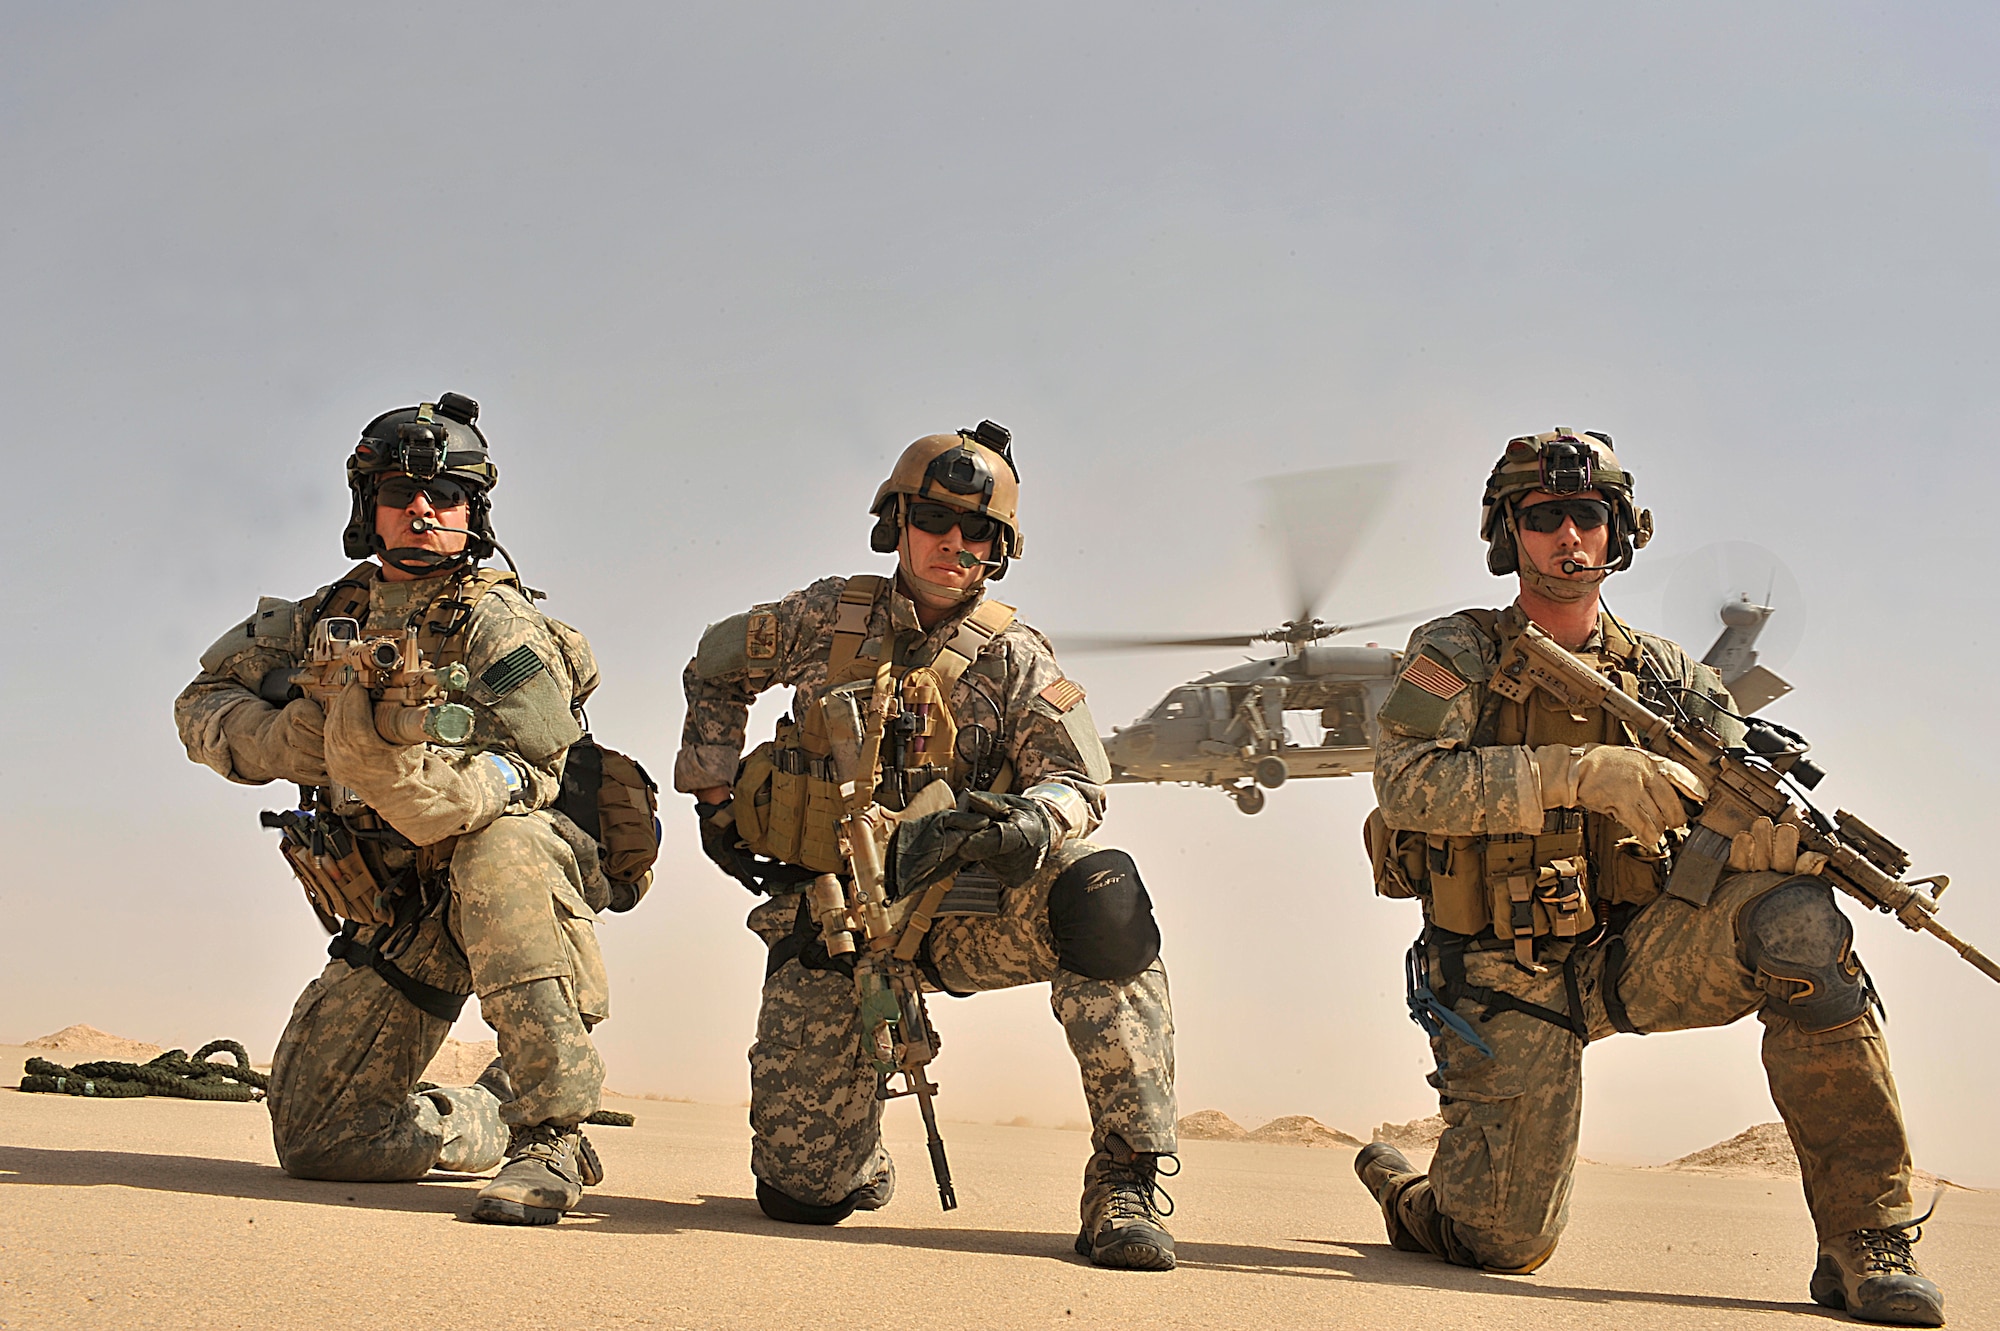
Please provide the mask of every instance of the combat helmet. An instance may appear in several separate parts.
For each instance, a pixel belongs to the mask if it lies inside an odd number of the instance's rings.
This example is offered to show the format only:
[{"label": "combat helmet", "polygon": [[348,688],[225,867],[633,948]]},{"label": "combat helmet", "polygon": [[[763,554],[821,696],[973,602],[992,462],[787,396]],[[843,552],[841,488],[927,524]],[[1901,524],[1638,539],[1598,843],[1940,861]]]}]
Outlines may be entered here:
[{"label": "combat helmet", "polygon": [[[457,393],[445,393],[435,402],[388,411],[367,424],[347,461],[347,479],[352,498],[351,516],[342,538],[347,557],[361,560],[380,554],[405,571],[425,575],[464,561],[478,561],[492,556],[496,545],[490,519],[490,494],[499,474],[489,455],[487,440],[477,426],[479,403]],[[383,476],[399,472],[423,481],[445,475],[465,485],[470,498],[467,547],[461,556],[439,556],[432,552],[412,550],[390,557],[375,530],[376,493]]]},{"label": "combat helmet", "polygon": [[887,480],[879,487],[869,511],[878,519],[871,535],[871,548],[882,554],[896,551],[908,505],[914,501],[932,502],[993,518],[1001,527],[1000,567],[990,575],[995,579],[1004,577],[1009,559],[1020,557],[1024,545],[1017,518],[1019,477],[1011,452],[1011,431],[988,419],[973,429],[918,438],[903,451]]},{"label": "combat helmet", "polygon": [[1511,439],[1487,480],[1482,505],[1480,535],[1488,544],[1488,568],[1495,576],[1519,572],[1518,546],[1514,524],[1515,499],[1535,491],[1567,495],[1594,488],[1610,502],[1612,511],[1607,573],[1630,568],[1635,550],[1649,544],[1654,530],[1651,511],[1634,508],[1632,474],[1620,465],[1608,434],[1559,426],[1548,432]]}]

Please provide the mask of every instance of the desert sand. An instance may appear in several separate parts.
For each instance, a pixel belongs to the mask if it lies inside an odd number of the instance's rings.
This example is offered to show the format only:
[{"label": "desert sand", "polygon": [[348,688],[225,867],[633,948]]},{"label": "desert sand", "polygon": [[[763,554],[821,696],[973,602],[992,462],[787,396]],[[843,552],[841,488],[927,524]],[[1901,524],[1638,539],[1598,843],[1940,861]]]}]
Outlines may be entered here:
[{"label": "desert sand", "polygon": [[[1076,1132],[952,1122],[942,1101],[961,1208],[939,1212],[913,1113],[891,1107],[888,1136],[903,1169],[894,1205],[827,1230],[784,1227],[764,1219],[752,1199],[743,1108],[617,1097],[606,1104],[639,1115],[634,1129],[592,1129],[609,1177],[556,1229],[494,1229],[461,1219],[479,1179],[440,1175],[409,1185],[354,1185],[293,1181],[276,1169],[263,1106],[156,1099],[97,1101],[0,1090],[0,1327],[363,1325],[782,1327],[826,1320],[853,1327],[1233,1326],[1744,1327],[1828,1325],[1804,1294],[1814,1243],[1796,1185],[1779,1179],[1585,1165],[1580,1171],[1568,1239],[1554,1259],[1532,1278],[1485,1276],[1394,1251],[1383,1242],[1378,1214],[1351,1174],[1352,1148],[1189,1140],[1173,1191],[1182,1266],[1167,1275],[1097,1271],[1070,1251],[1084,1139]],[[2000,1196],[1952,1191],[1919,1252],[1948,1293],[1954,1326],[2000,1325]],[[0,1045],[0,1070],[64,1053]]]}]

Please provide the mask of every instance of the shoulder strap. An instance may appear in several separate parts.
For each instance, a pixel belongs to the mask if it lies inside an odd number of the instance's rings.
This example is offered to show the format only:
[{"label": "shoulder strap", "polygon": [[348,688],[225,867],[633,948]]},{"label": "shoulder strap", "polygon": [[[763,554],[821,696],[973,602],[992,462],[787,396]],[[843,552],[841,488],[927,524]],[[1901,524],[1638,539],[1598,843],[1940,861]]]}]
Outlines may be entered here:
[{"label": "shoulder strap", "polygon": [[855,660],[866,637],[869,622],[875,605],[889,585],[888,578],[874,574],[861,574],[850,577],[840,593],[837,604],[832,645],[828,663],[828,679],[839,679],[841,672]]},{"label": "shoulder strap", "polygon": [[372,560],[356,566],[332,585],[316,606],[306,627],[309,635],[313,626],[325,618],[360,618],[364,616],[369,600],[369,588],[372,582]]},{"label": "shoulder strap", "polygon": [[947,698],[960,677],[977,659],[991,641],[1009,628],[1016,617],[1016,608],[989,598],[983,601],[960,625],[957,631],[941,650],[931,667],[940,677],[942,691]]}]

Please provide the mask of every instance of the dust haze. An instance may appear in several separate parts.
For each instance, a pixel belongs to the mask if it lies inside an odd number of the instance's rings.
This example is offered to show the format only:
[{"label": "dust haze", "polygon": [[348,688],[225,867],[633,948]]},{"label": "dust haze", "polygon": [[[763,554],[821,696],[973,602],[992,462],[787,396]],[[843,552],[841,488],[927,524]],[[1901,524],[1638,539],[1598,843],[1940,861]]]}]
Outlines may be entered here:
[{"label": "dust haze", "polygon": [[[255,815],[288,793],[230,787],[180,753],[169,708],[203,648],[265,595],[298,597],[341,573],[342,457],[372,415],[452,389],[478,398],[500,472],[495,525],[553,611],[591,635],[607,681],[590,710],[596,734],[666,774],[682,717],[677,677],[703,624],[827,574],[885,569],[867,549],[867,498],[904,442],[992,417],[1016,431],[1027,550],[998,592],[1042,629],[1196,635],[1278,624],[1293,606],[1259,481],[1296,468],[1401,462],[1398,484],[1320,612],[1348,622],[1446,602],[1501,603],[1476,536],[1479,482],[1507,436],[1562,424],[1611,432],[1661,535],[1607,591],[1621,615],[1705,647],[1714,627],[1669,606],[1673,569],[1715,541],[1752,541],[1780,553],[1799,583],[1780,719],[1814,738],[1828,797],[1903,842],[1920,871],[1955,874],[1943,919],[1990,950],[2000,939],[1985,831],[2000,783],[1986,646],[1998,608],[1987,529],[1996,473],[1996,18],[1984,7],[1773,4],[1751,7],[1014,5],[981,11],[871,6],[353,6],[309,14],[228,5],[11,7],[0,27],[0,168],[9,201],[0,256],[11,620],[3,687],[0,1040],[80,1023],[183,1048],[227,1035],[266,1055],[324,943]],[[1102,837],[1137,856],[1161,916],[1177,1003],[1181,1103],[1246,1123],[1301,1113],[1352,1133],[1433,1113],[1422,1035],[1403,1017],[1399,968],[1417,913],[1370,897],[1359,849],[1366,781],[1293,782],[1249,819],[1213,790],[1117,787]],[[599,1035],[615,1088],[742,1101],[761,964],[743,892],[701,860],[685,800],[669,797],[659,884],[641,910],[603,925],[615,1013]],[[1878,917],[1857,921],[1858,946],[1887,1000],[1891,1048],[1918,1160],[1955,1180],[2000,1183],[1993,1061],[1975,1057],[2000,993],[1938,946]],[[1750,1021],[1724,1031],[1611,1040],[1591,1052],[1582,1152],[1598,1160],[1658,1164],[1772,1118]],[[945,1116],[1058,1125],[1085,1117],[1074,1071],[1041,989],[938,1003]],[[1227,652],[1071,657],[1101,727],[1123,723]]]}]

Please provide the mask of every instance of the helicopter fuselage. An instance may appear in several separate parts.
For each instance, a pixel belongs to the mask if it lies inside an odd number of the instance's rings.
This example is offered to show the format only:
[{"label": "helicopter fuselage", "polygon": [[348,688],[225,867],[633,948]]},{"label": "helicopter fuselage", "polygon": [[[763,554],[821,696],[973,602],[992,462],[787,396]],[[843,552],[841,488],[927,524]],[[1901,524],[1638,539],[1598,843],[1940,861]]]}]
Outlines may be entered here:
[{"label": "helicopter fuselage", "polygon": [[1309,644],[1285,655],[1245,662],[1182,684],[1133,725],[1117,728],[1105,741],[1115,783],[1179,782],[1229,788],[1247,812],[1262,806],[1262,794],[1256,787],[1274,788],[1288,779],[1353,775],[1371,771],[1376,713],[1394,684],[1402,653],[1388,648]]}]

